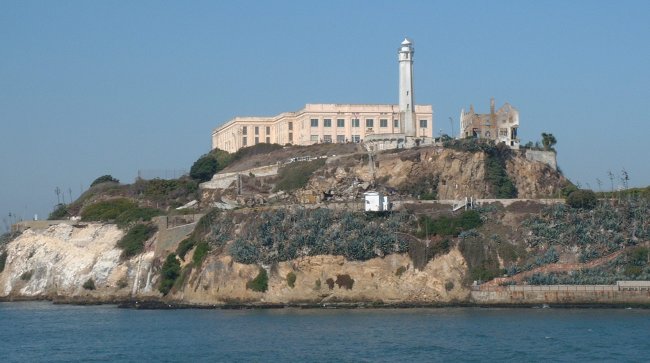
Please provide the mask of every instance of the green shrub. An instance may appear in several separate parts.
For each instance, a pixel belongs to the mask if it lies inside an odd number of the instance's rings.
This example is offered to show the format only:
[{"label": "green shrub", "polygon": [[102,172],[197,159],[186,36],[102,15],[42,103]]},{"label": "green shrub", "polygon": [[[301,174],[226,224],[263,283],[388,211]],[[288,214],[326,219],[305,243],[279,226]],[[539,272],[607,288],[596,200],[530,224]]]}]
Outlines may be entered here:
[{"label": "green shrub", "polygon": [[313,161],[295,162],[281,167],[278,172],[278,178],[275,186],[273,190],[274,192],[281,191],[289,192],[306,186],[312,174],[325,164],[325,159],[318,159]]},{"label": "green shrub", "polygon": [[180,275],[181,268],[180,267],[180,263],[177,258],[175,254],[171,253],[166,258],[161,270],[161,276],[162,278],[159,286],[159,290],[163,295],[167,295],[170,291],[173,286],[175,281]]},{"label": "green shrub", "polygon": [[90,186],[91,188],[96,185],[103,183],[111,182],[112,183],[119,183],[119,180],[114,178],[110,175],[104,175],[97,178],[92,182]]},{"label": "green shrub", "polygon": [[514,184],[507,174],[506,169],[506,160],[511,156],[511,151],[508,147],[501,143],[492,148],[486,150],[487,157],[485,160],[486,174],[485,179],[491,187],[493,194],[498,198],[517,198],[517,190]]},{"label": "green shrub", "polygon": [[445,286],[445,290],[447,291],[451,291],[454,287],[454,283],[450,281],[447,281],[444,286]]},{"label": "green shrub", "polygon": [[295,285],[296,278],[297,278],[295,273],[291,271],[292,272],[287,273],[286,278],[287,283],[289,287],[293,288]]},{"label": "green shrub", "polygon": [[55,209],[48,215],[48,220],[60,220],[69,217],[68,206],[68,205],[61,203],[55,207]]},{"label": "green shrub", "polygon": [[219,170],[219,165],[216,159],[211,154],[207,154],[202,156],[191,166],[190,173],[191,178],[200,182],[204,182],[210,180],[215,173]]},{"label": "green shrub", "polygon": [[29,281],[31,278],[33,274],[33,270],[29,270],[31,271],[27,271],[22,274],[21,273],[20,279],[24,281]]},{"label": "green shrub", "polygon": [[193,255],[193,262],[194,266],[198,267],[200,266],[210,250],[210,247],[208,243],[204,241],[200,241],[196,246],[196,248]]},{"label": "green shrub", "polygon": [[321,286],[321,282],[320,278],[316,280],[314,285],[314,289],[316,290],[320,290]]},{"label": "green shrub", "polygon": [[265,269],[260,267],[258,274],[254,279],[247,282],[246,287],[248,289],[259,292],[266,292],[268,288],[268,277],[267,273]]},{"label": "green shrub", "polygon": [[400,277],[405,271],[406,273],[407,268],[405,266],[401,266],[398,268],[397,269],[395,273],[395,276]]},{"label": "green shrub", "polygon": [[198,185],[197,181],[188,178],[172,179],[161,179],[158,178],[150,180],[144,181],[139,181],[138,189],[140,189],[146,198],[152,200],[163,203],[171,201],[185,201],[189,199],[193,199],[198,189]]},{"label": "green shrub", "polygon": [[566,199],[566,203],[573,208],[584,209],[593,209],[598,203],[596,195],[592,190],[579,189],[570,193]]},{"label": "green shrub", "polygon": [[142,224],[137,224],[129,229],[127,233],[118,241],[117,246],[122,249],[121,257],[124,259],[140,254],[144,249],[144,243],[154,235],[158,228],[154,225]]},{"label": "green shrub", "polygon": [[183,260],[185,259],[185,255],[195,246],[196,242],[192,237],[188,237],[179,243],[179,245],[176,250],[176,254]]},{"label": "green shrub", "polygon": [[408,253],[415,269],[422,270],[430,260],[436,256],[448,253],[450,248],[450,242],[448,238],[434,241],[426,241],[412,240],[409,242]]},{"label": "green shrub", "polygon": [[86,280],[82,286],[85,290],[95,290],[96,288],[94,280],[91,278],[90,277],[87,281]]},{"label": "green shrub", "polygon": [[0,255],[0,272],[1,274],[4,270],[6,262],[8,255],[7,251],[3,251]]}]

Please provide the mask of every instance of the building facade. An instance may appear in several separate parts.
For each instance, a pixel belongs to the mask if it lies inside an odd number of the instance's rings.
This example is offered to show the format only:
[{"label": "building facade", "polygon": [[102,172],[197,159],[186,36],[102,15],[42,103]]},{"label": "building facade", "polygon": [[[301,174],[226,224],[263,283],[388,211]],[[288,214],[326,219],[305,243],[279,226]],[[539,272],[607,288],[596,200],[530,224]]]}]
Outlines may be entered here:
[{"label": "building facade", "polygon": [[519,124],[519,114],[518,110],[506,102],[502,107],[495,111],[495,101],[491,98],[490,107],[490,114],[476,114],[472,105],[468,112],[461,110],[460,121],[460,138],[466,138],[470,137],[488,139],[493,140],[497,143],[504,143],[514,149],[519,149],[519,139],[517,135]]},{"label": "building facade", "polygon": [[[212,148],[218,148],[232,153],[243,147],[251,146],[260,143],[269,143],[301,145],[309,145],[317,143],[333,143],[362,142],[367,136],[381,134],[397,134],[402,133],[403,118],[398,105],[326,104],[307,104],[303,109],[296,112],[283,113],[274,117],[237,117],[212,132]],[[413,115],[417,121],[417,127],[414,137],[431,137],[433,133],[433,114],[431,105],[416,105]]]},{"label": "building facade", "polygon": [[409,145],[409,140],[418,139],[431,139],[433,135],[433,111],[431,105],[415,105],[413,81],[413,59],[414,49],[410,40],[405,39],[398,50],[399,72],[399,104],[308,104],[300,111],[283,113],[272,117],[236,117],[212,131],[212,149],[217,148],[233,153],[241,148],[261,143],[269,143],[301,145],[308,145],[318,143],[339,143],[364,141],[368,137],[381,140],[382,144],[400,145]]}]

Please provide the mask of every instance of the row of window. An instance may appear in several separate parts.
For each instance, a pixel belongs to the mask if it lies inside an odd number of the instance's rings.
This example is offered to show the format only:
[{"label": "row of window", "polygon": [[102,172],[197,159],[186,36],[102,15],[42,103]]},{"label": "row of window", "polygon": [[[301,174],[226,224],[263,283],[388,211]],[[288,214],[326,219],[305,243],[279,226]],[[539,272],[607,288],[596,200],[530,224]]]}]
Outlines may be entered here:
[{"label": "row of window", "polygon": [[[248,133],[248,128],[247,126],[243,126],[242,129],[242,135],[247,135]],[[265,135],[270,135],[271,131],[271,130],[270,126],[266,126],[265,129]],[[255,135],[259,135],[260,127],[258,126],[254,126],[254,133]],[[291,130],[292,128],[290,127],[289,129]]]},{"label": "row of window", "polygon": [[[346,139],[344,135],[336,135],[336,142],[339,143],[353,142],[357,143],[360,142],[360,135],[351,135],[351,140]],[[333,142],[332,135],[324,135],[322,139],[320,139],[318,135],[311,135],[309,139],[313,142],[320,142],[329,143]]]},{"label": "row of window", "polygon": [[[365,120],[365,127],[370,128],[374,127],[374,119],[369,118]],[[379,127],[384,128],[388,127],[388,119],[379,119]],[[323,127],[332,127],[332,119],[323,119]],[[341,128],[345,127],[345,119],[337,119],[336,122],[337,127]],[[311,127],[319,127],[319,119],[311,119]],[[351,119],[352,127],[359,127],[360,123],[359,119]],[[420,128],[427,128],[427,120],[420,120]],[[393,127],[398,129],[399,125],[399,120],[395,119],[393,121]]]},{"label": "row of window", "polygon": [[[247,137],[245,136],[243,137],[242,138],[242,147],[244,147],[248,146]],[[254,139],[254,145],[257,145],[260,141],[259,142],[259,137],[256,136]],[[270,137],[268,135],[265,140],[266,143],[269,144],[271,143]],[[290,136],[292,136],[291,133]]]}]

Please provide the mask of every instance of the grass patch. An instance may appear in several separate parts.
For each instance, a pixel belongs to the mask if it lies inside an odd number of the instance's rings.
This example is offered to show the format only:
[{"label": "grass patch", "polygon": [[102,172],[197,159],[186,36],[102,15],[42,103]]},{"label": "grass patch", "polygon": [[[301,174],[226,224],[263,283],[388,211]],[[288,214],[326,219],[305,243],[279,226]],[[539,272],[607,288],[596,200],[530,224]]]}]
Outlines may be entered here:
[{"label": "grass patch", "polygon": [[128,232],[118,242],[116,246],[122,249],[121,257],[124,259],[140,254],[144,249],[144,243],[156,233],[157,229],[156,225],[138,224],[128,230]]},{"label": "grass patch", "polygon": [[246,287],[248,289],[259,292],[266,292],[268,288],[268,274],[264,268],[260,267],[258,274],[254,279],[247,282]]},{"label": "grass patch", "polygon": [[155,216],[162,214],[162,211],[152,208],[141,208],[134,202],[125,198],[120,198],[96,203],[84,208],[81,214],[82,220],[88,221],[115,222],[121,228],[125,228],[134,223],[140,221],[149,221]]},{"label": "grass patch", "polygon": [[459,216],[442,216],[433,220],[428,216],[422,216],[419,220],[419,227],[415,235],[421,238],[434,235],[443,236],[458,236],[461,232],[476,228],[482,225],[480,214],[476,211],[471,210],[462,212]]},{"label": "grass patch", "polygon": [[281,191],[287,192],[302,188],[307,185],[309,179],[314,172],[325,164],[325,159],[319,159],[317,160],[301,162],[296,162],[283,166],[278,172],[278,178],[275,186],[273,190],[274,192]]}]

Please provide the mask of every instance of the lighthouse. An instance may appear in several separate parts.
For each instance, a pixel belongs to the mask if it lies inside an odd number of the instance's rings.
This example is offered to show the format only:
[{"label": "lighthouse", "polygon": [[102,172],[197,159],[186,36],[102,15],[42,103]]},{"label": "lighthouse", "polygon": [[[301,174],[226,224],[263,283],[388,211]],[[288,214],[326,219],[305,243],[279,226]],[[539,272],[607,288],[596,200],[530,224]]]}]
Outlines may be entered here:
[{"label": "lighthouse", "polygon": [[399,107],[401,123],[400,127],[401,131],[407,136],[416,137],[416,125],[413,79],[413,59],[414,49],[410,40],[405,38],[400,47],[398,52],[399,68]]}]

